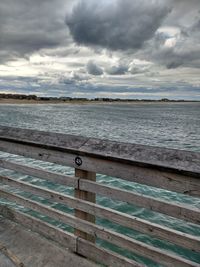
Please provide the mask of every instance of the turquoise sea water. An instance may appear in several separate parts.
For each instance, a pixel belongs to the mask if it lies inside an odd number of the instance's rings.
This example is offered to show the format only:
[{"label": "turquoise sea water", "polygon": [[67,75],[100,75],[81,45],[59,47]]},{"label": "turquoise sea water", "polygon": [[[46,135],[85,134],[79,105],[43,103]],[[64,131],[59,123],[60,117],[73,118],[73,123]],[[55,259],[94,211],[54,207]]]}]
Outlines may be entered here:
[{"label": "turquoise sea water", "polygon": [[[171,148],[175,148],[200,152],[200,103],[195,103],[135,103],[131,104],[115,104],[59,105],[0,105],[0,125],[4,125],[50,131],[79,135],[96,137],[105,139],[116,140],[134,143],[160,146]],[[99,204],[161,224],[188,233],[200,236],[200,227],[175,219],[131,205],[118,201],[111,200],[104,197],[98,196],[97,201]],[[200,200],[163,190],[137,184],[99,174],[98,173],[97,178],[99,182],[156,197],[163,199],[189,204],[193,206],[200,207]],[[97,223],[120,232],[149,244],[175,252],[187,258],[200,263],[200,256],[196,253],[189,251],[129,229],[120,226],[99,218]],[[39,166],[43,168],[62,173],[73,174],[73,169],[49,163],[24,158],[1,152],[0,157],[15,161],[35,166]],[[37,178],[24,175],[20,175],[11,171],[7,171],[0,169],[0,173],[6,174],[17,179],[31,182],[31,183],[53,189],[68,194],[73,194],[73,189],[51,183]],[[113,246],[98,239],[99,244],[141,262],[145,263],[149,266],[159,266],[153,262]],[[16,192],[51,206],[67,212],[73,211],[62,205],[56,203],[52,203],[42,198],[36,197],[18,190],[13,190]],[[35,212],[34,215],[55,224],[64,229],[71,231],[71,228],[54,220],[45,217]],[[23,207],[12,205],[17,208],[24,210]],[[25,209],[26,212],[33,214],[31,210]]]}]

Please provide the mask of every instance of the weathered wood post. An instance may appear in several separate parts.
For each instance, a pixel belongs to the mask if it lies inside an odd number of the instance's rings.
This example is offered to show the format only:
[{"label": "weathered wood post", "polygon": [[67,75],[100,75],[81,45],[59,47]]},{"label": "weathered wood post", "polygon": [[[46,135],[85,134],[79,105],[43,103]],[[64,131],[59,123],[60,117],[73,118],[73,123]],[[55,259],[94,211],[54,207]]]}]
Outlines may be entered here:
[{"label": "weathered wood post", "polygon": [[[96,202],[96,194],[90,192],[84,191],[79,189],[79,185],[78,184],[78,189],[75,189],[75,197],[80,199],[88,201],[94,203]],[[78,169],[75,169],[75,176],[80,178],[83,179],[94,181],[96,181],[96,174],[95,172],[91,172]],[[75,216],[80,219],[89,221],[90,222],[95,223],[95,216],[77,209],[75,211]],[[91,242],[95,243],[95,237],[82,231],[75,229],[75,235]]]}]

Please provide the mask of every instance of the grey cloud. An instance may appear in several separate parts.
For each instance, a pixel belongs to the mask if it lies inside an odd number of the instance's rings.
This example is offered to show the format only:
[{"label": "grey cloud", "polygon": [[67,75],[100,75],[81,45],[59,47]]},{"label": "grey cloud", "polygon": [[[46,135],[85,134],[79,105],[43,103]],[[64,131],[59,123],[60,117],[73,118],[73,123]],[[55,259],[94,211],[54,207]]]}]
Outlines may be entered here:
[{"label": "grey cloud", "polygon": [[[182,83],[180,84],[175,88],[174,89],[174,85],[164,86],[157,87],[153,86],[149,88],[145,87],[123,86],[114,86],[96,85],[89,83],[83,83],[85,84],[80,84],[78,88],[77,89],[79,92],[90,93],[92,97],[98,96],[98,94],[107,93],[130,93],[146,94],[147,96],[151,95],[155,93],[172,93],[176,92],[180,94],[185,92],[189,94],[191,93],[189,92],[198,93],[200,88],[194,88],[193,86],[186,84]],[[68,85],[71,86],[71,84]]]},{"label": "grey cloud", "polygon": [[158,0],[154,1],[144,0],[134,0],[136,1],[128,0],[100,1],[92,0],[81,0],[75,6],[71,14],[66,17],[66,22],[76,43],[88,46],[96,46],[108,48],[112,50],[124,50],[141,48],[144,42],[152,38],[156,30],[158,29],[170,10],[164,3],[163,1]]},{"label": "grey cloud", "polygon": [[62,84],[70,85],[71,83],[72,85],[81,84],[87,82],[89,79],[88,75],[84,74],[80,74],[75,72],[72,72],[71,75],[66,76],[68,77],[62,77],[59,79],[59,83]]},{"label": "grey cloud", "polygon": [[124,65],[118,65],[114,66],[114,65],[106,68],[106,70],[107,74],[114,75],[121,75],[125,74],[128,70],[128,66]]},{"label": "grey cloud", "polygon": [[99,76],[97,75],[102,75],[103,73],[102,67],[101,69],[97,64],[96,64],[92,61],[91,60],[87,63],[86,68],[88,73],[92,75]]},{"label": "grey cloud", "polygon": [[16,57],[23,57],[27,54],[32,53],[42,48],[52,48],[69,41],[67,35],[66,27],[64,22],[65,12],[61,7],[65,5],[65,0],[47,0],[41,1],[23,0],[19,1],[13,0],[7,0],[5,1],[0,1],[0,50],[4,52],[4,56],[0,60],[3,61],[9,60]]},{"label": "grey cloud", "polygon": [[118,75],[133,74],[138,74],[145,73],[149,71],[150,66],[146,64],[136,64],[133,62],[128,62],[128,59],[126,63],[124,59],[121,60],[119,60],[119,63],[115,65],[107,66],[109,67],[105,68],[106,73],[110,75]]},{"label": "grey cloud", "polygon": [[72,79],[77,82],[85,82],[89,80],[90,79],[89,75],[83,72],[82,74],[80,69],[79,71],[81,72],[74,72],[74,70],[71,74],[71,79]]},{"label": "grey cloud", "polygon": [[[76,58],[78,57],[80,52],[80,48],[79,48],[72,43],[73,44],[69,44],[63,43],[65,44],[61,44],[57,47],[49,49],[43,49],[39,52],[42,54],[44,54],[48,56],[59,58],[64,58],[68,56],[70,56],[72,58]],[[76,64],[83,65],[82,63],[78,62],[76,62]]]},{"label": "grey cloud", "polygon": [[[144,50],[139,54],[144,58],[159,64],[165,66],[169,69],[175,69],[173,68],[183,67],[200,68],[200,20],[196,19],[191,26],[186,27],[184,26],[179,26],[180,33],[172,37],[167,35],[163,33],[157,32],[152,40],[147,43]],[[170,46],[166,45],[166,42],[171,40],[175,39],[174,40],[174,44]]]},{"label": "grey cloud", "polygon": [[128,71],[132,74],[135,75],[133,74],[138,74],[145,73],[149,71],[149,66],[139,65],[134,64],[130,64]]},{"label": "grey cloud", "polygon": [[[121,85],[117,86],[115,85],[111,86],[107,85],[97,85],[87,82],[78,84],[71,79],[66,77],[60,78],[59,83],[57,84],[40,83],[39,79],[32,79],[31,77],[27,77],[21,80],[21,77],[3,77],[0,86],[0,91],[3,90],[9,92],[11,91],[21,93],[29,93],[41,95],[52,96],[73,96],[77,93],[82,93],[92,98],[97,97],[101,97],[109,95],[109,97],[112,97],[112,93],[127,98],[132,98],[136,96],[140,98],[145,98],[154,97],[161,98],[159,94],[167,93],[166,94],[168,97],[170,94],[172,99],[175,92],[176,97],[190,99],[195,99],[195,96],[199,95],[200,88],[191,85],[186,83],[171,83],[165,86],[152,86],[148,87],[138,86],[125,86]],[[39,87],[31,86],[31,82],[36,82],[41,85]],[[7,86],[2,82],[3,80],[8,81]],[[19,86],[20,80],[23,85]],[[128,95],[124,95],[125,92]],[[45,89],[48,87],[48,90]]]},{"label": "grey cloud", "polygon": [[167,0],[168,3],[172,6],[173,6],[173,9],[169,16],[167,18],[165,22],[168,25],[174,26],[178,26],[183,25],[187,27],[192,24],[196,16],[199,16],[200,4],[199,0]]},{"label": "grey cloud", "polygon": [[[141,93],[149,95],[154,93],[158,94],[164,90],[172,95],[174,91],[183,96],[185,91],[193,98],[199,98],[199,81],[200,53],[200,7],[199,0],[68,0],[1,0],[0,5],[0,64],[5,63],[1,66],[0,77],[0,91],[27,92],[37,92],[48,95],[71,94],[78,92],[95,95],[118,93]],[[166,46],[166,42],[172,37],[170,31],[161,31],[170,27],[175,30],[179,28],[177,42],[171,46]],[[36,58],[29,62],[29,56],[36,51]],[[20,75],[10,80],[4,76]],[[111,76],[105,75],[104,79],[98,79],[104,72]],[[140,65],[146,61],[153,63],[146,66]],[[28,60],[20,60],[21,56]],[[165,85],[172,87],[163,89]],[[117,62],[113,66],[110,62]],[[11,60],[16,62],[6,63]],[[182,79],[184,83],[178,83]],[[169,6],[173,8],[170,12]],[[67,11],[70,15],[66,17]],[[131,65],[130,61],[136,63]],[[91,59],[95,61],[87,62]],[[34,75],[37,79],[33,80]]]},{"label": "grey cloud", "polygon": [[[200,33],[200,18],[196,21],[195,22],[192,26],[191,29],[192,31]],[[199,17],[200,15],[200,10],[199,12]]]}]

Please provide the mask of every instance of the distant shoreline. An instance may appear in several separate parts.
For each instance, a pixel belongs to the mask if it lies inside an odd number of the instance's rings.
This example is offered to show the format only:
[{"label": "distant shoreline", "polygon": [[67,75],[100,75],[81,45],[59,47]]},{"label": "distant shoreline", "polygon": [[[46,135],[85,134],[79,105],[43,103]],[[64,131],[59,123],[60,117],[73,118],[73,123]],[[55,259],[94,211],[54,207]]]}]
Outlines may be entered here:
[{"label": "distant shoreline", "polygon": [[200,101],[192,100],[186,100],[182,99],[178,100],[174,100],[166,98],[158,99],[159,100],[151,99],[126,99],[114,98],[102,97],[100,98],[98,97],[90,99],[82,97],[83,98],[77,97],[70,97],[62,96],[58,97],[44,96],[31,95],[31,94],[28,95],[24,94],[0,93],[0,104],[84,104],[82,105],[91,104],[110,104],[115,103],[115,104],[119,103],[119,104],[146,103],[181,103],[196,102],[200,102]]},{"label": "distant shoreline", "polygon": [[25,99],[1,99],[0,97],[0,105],[3,104],[37,104],[35,105],[42,104],[58,104],[56,105],[63,104],[61,105],[70,104],[78,104],[82,105],[93,104],[146,104],[153,103],[157,104],[162,103],[200,103],[200,101],[191,100],[185,101],[187,100],[170,100],[166,101],[156,100],[119,100],[115,101],[115,100],[108,101],[98,100],[100,101],[88,100],[75,100],[77,99],[71,100],[35,100],[29,99],[31,100]]}]

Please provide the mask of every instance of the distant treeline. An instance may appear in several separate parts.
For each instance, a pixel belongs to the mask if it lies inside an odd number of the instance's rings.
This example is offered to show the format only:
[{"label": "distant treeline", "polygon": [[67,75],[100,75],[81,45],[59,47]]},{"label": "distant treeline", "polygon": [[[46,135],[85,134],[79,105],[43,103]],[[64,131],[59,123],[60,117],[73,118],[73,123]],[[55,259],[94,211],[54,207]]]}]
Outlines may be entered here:
[{"label": "distant treeline", "polygon": [[82,98],[62,97],[39,97],[35,95],[16,94],[8,94],[0,93],[0,99],[7,99],[26,100],[45,101],[64,101],[62,102],[69,101],[94,101],[113,102],[128,102],[133,101],[133,102],[137,101],[148,102],[187,102],[190,100],[172,100],[165,98],[159,99],[161,100],[143,99],[129,99],[111,98],[96,98],[90,99],[86,98]]}]

